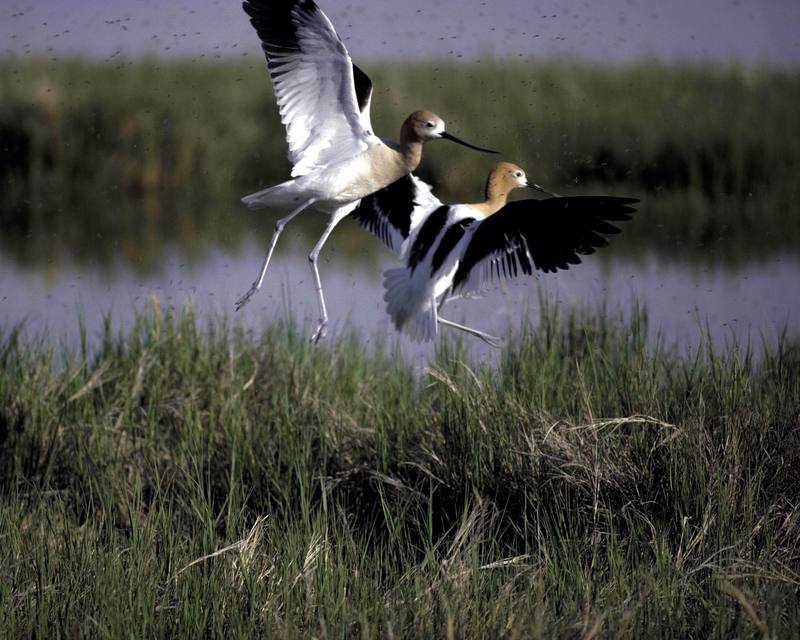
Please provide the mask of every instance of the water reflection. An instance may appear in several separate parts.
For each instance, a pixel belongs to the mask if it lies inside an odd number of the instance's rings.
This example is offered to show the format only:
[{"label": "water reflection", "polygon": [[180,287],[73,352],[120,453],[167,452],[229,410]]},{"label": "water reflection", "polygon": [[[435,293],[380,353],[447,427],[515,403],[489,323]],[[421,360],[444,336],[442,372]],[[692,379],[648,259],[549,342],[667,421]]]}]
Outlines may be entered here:
[{"label": "water reflection", "polygon": [[[212,203],[171,198],[149,201],[132,199],[115,201],[101,195],[58,210],[0,211],[0,250],[8,262],[19,267],[52,269],[77,265],[106,272],[127,269],[143,275],[161,270],[168,256],[180,255],[182,260],[192,265],[203,261],[217,249],[235,253],[254,238],[262,238],[266,246],[279,211],[247,211],[239,202],[239,192],[233,192]],[[614,251],[640,263],[656,254],[663,261],[690,264],[695,268],[714,266],[743,268],[746,264],[785,255],[800,256],[800,245],[793,240],[795,218],[760,220],[759,210],[771,204],[739,201],[709,203],[683,194],[642,194],[632,189],[609,188],[602,185],[574,187],[559,185],[553,188],[568,195],[611,193],[641,197],[643,201],[632,221],[625,223],[622,234],[614,238]],[[346,260],[362,262],[367,269],[382,249],[364,230],[349,230],[334,233],[348,237],[337,253]],[[324,229],[322,217],[310,211],[292,224],[292,231],[311,247]],[[462,202],[480,199],[479,191],[452,190],[432,179],[437,195],[445,202]]]},{"label": "water reflection", "polygon": [[[634,260],[612,246],[571,271],[515,281],[490,291],[481,299],[455,302],[448,306],[448,317],[503,335],[519,326],[522,318],[536,318],[540,292],[557,301],[564,309],[603,306],[610,312],[630,313],[637,301],[649,314],[651,336],[660,333],[669,345],[697,346],[701,328],[707,328],[718,345],[735,336],[740,342],[763,337],[774,340],[782,328],[800,329],[800,257],[780,254],[758,262],[731,268],[712,264],[692,267],[662,258],[656,253],[642,253]],[[249,241],[238,250],[212,247],[201,261],[188,262],[179,250],[166,252],[161,270],[143,275],[123,263],[110,270],[63,264],[56,268],[41,265],[18,268],[10,257],[0,257],[0,327],[25,321],[29,333],[44,333],[74,344],[78,338],[78,317],[82,316],[90,336],[99,336],[105,314],[111,312],[114,327],[130,326],[135,309],[144,309],[152,296],[165,307],[193,304],[200,315],[233,316],[233,302],[248,286],[259,267],[265,244]],[[383,250],[371,250],[354,259],[351,239],[361,232],[349,223],[333,238],[320,259],[332,323],[332,333],[352,325],[365,337],[367,343],[396,336],[385,313],[380,274],[395,263],[395,257]],[[261,291],[235,319],[256,330],[265,323],[289,316],[310,326],[316,318],[316,302],[306,255],[311,242],[297,228],[279,249],[273,268]],[[399,340],[402,352],[409,361],[424,362],[433,350],[428,346],[419,346],[403,338]],[[493,358],[489,348],[476,340],[469,345],[477,358]]]}]

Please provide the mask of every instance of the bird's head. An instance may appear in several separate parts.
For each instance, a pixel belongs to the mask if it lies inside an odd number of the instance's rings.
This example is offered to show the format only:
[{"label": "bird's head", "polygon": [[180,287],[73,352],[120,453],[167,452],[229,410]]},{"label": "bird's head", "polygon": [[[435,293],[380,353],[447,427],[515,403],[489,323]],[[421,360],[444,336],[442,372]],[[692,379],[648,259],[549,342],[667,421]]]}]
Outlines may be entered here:
[{"label": "bird's head", "polygon": [[517,165],[509,162],[501,162],[494,167],[490,175],[498,185],[501,185],[510,191],[515,188],[526,187],[528,186],[527,178],[523,169]]},{"label": "bird's head", "polygon": [[498,195],[503,194],[507,195],[513,189],[526,187],[554,196],[555,194],[546,190],[536,183],[529,181],[523,169],[514,163],[506,162],[500,162],[491,170],[487,184],[487,197],[495,193]]},{"label": "bird's head", "polygon": [[424,143],[432,140],[443,139],[452,141],[472,149],[493,154],[498,152],[470,144],[454,136],[446,131],[444,120],[434,113],[427,110],[420,110],[413,113],[405,120],[401,133],[401,139],[411,142],[419,142]]},{"label": "bird's head", "polygon": [[419,110],[409,115],[405,123],[412,132],[418,141],[423,142],[438,139],[445,130],[445,122],[438,116],[431,111],[423,110]]}]

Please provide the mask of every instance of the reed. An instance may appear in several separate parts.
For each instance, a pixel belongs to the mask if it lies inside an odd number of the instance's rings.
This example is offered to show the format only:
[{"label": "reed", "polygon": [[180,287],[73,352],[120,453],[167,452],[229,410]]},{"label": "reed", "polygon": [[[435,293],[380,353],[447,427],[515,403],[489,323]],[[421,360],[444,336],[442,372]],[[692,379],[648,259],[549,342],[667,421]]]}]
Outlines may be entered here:
[{"label": "reed", "polygon": [[224,320],[199,320],[191,311],[143,313],[129,333],[113,333],[110,319],[103,335],[70,349],[6,326],[0,335],[0,624],[9,637],[261,635],[287,637],[792,637],[800,626],[800,342],[788,336],[775,345],[679,352],[645,340],[645,317],[624,321],[595,310],[566,316],[544,303],[536,332],[525,328],[493,368],[473,362],[461,343],[444,342],[426,371],[414,371],[395,356],[391,342],[366,349],[356,334],[334,337],[327,348],[311,349],[302,330],[278,324],[250,334]]}]

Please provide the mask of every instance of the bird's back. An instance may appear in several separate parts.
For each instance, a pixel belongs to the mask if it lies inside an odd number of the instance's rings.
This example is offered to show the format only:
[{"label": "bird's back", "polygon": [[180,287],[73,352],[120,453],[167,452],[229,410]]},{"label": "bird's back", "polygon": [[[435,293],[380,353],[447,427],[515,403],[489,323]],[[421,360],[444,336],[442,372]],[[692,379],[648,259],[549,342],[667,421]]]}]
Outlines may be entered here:
[{"label": "bird's back", "polygon": [[470,227],[476,218],[476,212],[466,205],[442,205],[433,211],[413,232],[406,243],[403,256],[404,266],[386,272],[384,282],[386,293],[387,311],[398,328],[404,330],[413,338],[420,340],[430,340],[436,335],[437,309],[441,299],[449,290],[458,267],[460,257],[469,241]]}]

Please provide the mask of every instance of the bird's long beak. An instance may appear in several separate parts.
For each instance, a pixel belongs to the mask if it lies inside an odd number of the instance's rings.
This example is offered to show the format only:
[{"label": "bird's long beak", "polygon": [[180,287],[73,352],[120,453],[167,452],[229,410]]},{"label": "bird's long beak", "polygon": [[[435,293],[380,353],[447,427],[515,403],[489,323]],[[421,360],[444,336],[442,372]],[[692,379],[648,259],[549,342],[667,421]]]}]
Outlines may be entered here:
[{"label": "bird's long beak", "polygon": [[528,182],[526,186],[530,188],[549,195],[555,197],[560,197],[559,195],[553,192],[547,190],[542,187],[536,183]]},{"label": "bird's long beak", "polygon": [[455,142],[469,148],[482,152],[494,154],[498,154],[499,152],[492,150],[484,148],[479,147],[466,142],[448,133],[443,131],[440,135],[441,138]]}]

